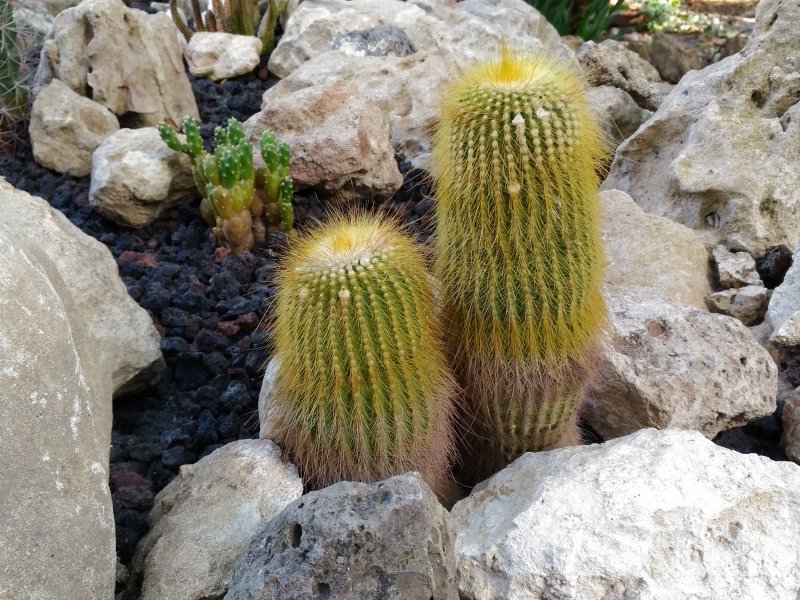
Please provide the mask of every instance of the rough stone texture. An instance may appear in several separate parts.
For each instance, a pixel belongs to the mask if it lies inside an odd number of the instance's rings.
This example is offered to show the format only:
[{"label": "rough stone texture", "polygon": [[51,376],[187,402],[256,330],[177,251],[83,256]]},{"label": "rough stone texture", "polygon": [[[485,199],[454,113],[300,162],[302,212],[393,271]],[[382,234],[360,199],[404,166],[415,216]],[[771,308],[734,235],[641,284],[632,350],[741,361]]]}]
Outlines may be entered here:
[{"label": "rough stone texture", "polygon": [[280,366],[280,359],[275,353],[267,364],[265,368],[259,395],[258,403],[259,425],[259,439],[270,439],[272,431],[272,424],[269,418],[269,412],[268,408],[273,399],[275,391],[275,385]]},{"label": "rough stone texture", "polygon": [[782,283],[786,273],[792,264],[792,251],[784,245],[778,245],[769,248],[764,255],[759,258],[756,262],[756,267],[760,277],[767,288],[773,289]]},{"label": "rough stone texture", "polygon": [[586,42],[580,49],[577,55],[579,63],[584,67],[592,85],[598,86],[609,85],[627,92],[640,107],[652,111],[657,109],[672,86],[663,82],[655,68],[637,54],[615,40],[607,40],[601,43]]},{"label": "rough stone texture", "polygon": [[330,47],[334,50],[340,50],[348,54],[362,56],[383,56],[392,55],[400,57],[408,56],[416,52],[412,42],[403,31],[393,26],[383,26],[359,31],[351,31],[337,38]]},{"label": "rough stone texture", "polygon": [[736,318],[746,325],[751,326],[761,322],[765,316],[770,296],[770,291],[760,285],[752,285],[744,287],[729,289],[709,294],[706,299],[710,310],[719,313]]},{"label": "rough stone texture", "polygon": [[245,35],[236,35],[224,32],[196,32],[191,37],[184,51],[189,68],[193,75],[200,77],[207,77],[213,80],[217,81],[250,73],[259,64],[262,45],[261,40],[255,36]]},{"label": "rough stone texture", "polygon": [[716,246],[712,252],[716,266],[720,288],[724,289],[737,288],[748,286],[762,286],[761,279],[756,269],[755,259],[748,252],[731,252],[723,246]]},{"label": "rough stone texture", "polygon": [[236,565],[226,600],[252,600],[332,598],[385,598],[457,600],[458,594],[449,515],[417,473],[409,473],[372,484],[342,482],[317,492],[311,492],[291,504],[254,537],[249,547]]},{"label": "rough stone texture", "polygon": [[177,30],[168,14],[150,15],[140,10],[127,8],[121,0],[84,0],[80,5],[63,11],[54,19],[52,35],[45,42],[35,80],[34,92],[54,78],[62,81],[74,91],[104,106],[121,118],[125,127],[153,126],[167,118],[179,124],[185,114],[199,119],[198,109],[184,68]]},{"label": "rough stone texture", "polygon": [[781,446],[789,458],[800,465],[800,387],[794,391],[793,397],[786,401],[783,408],[782,419],[783,431],[781,439]]},{"label": "rough stone texture", "polygon": [[614,287],[642,286],[676,302],[706,309],[705,296],[711,292],[708,279],[708,259],[706,250],[693,231],[670,220],[645,213],[633,201],[628,195],[616,189],[600,192],[600,201],[603,218],[602,231],[607,260],[605,278],[606,285]]},{"label": "rough stone texture", "polygon": [[800,346],[800,308],[774,331],[770,337],[770,341],[781,347],[789,347]]},{"label": "rough stone texture", "polygon": [[390,196],[402,186],[402,178],[395,160],[388,121],[380,107],[351,83],[342,82],[299,89],[295,92],[277,96],[262,105],[263,110],[246,121],[245,128],[251,140],[256,141],[264,131],[273,131],[280,140],[287,143],[292,150],[291,175],[298,189],[313,187],[320,192],[335,193],[339,199],[351,199],[359,197]]},{"label": "rough stone texture", "polygon": [[241,440],[222,447],[195,464],[182,466],[178,477],[159,493],[150,516],[152,528],[140,544],[134,559],[132,581],[141,582],[141,592],[134,586],[126,592],[126,597],[142,600],[203,600],[209,598],[220,598],[226,593],[234,565],[254,535],[291,502],[302,495],[302,483],[294,466],[282,460],[280,448],[267,440]]},{"label": "rough stone texture", "polygon": [[700,70],[704,66],[698,51],[697,36],[664,32],[654,32],[649,52],[650,61],[665,81],[676,83],[690,70]]},{"label": "rough stone texture", "polygon": [[775,409],[777,389],[777,367],[766,350],[762,348],[740,321],[726,316],[708,313],[635,290],[618,290],[606,296],[611,316],[613,331],[597,376],[586,392],[583,415],[592,426],[604,439],[622,436],[646,427],[695,429],[711,438],[721,431],[773,413]]},{"label": "rough stone texture", "polygon": [[127,227],[140,228],[150,224],[172,207],[195,198],[198,194],[191,170],[191,161],[187,155],[170,150],[161,139],[156,128],[148,127],[139,129],[121,129],[110,137],[98,147],[92,158],[92,174],[89,201],[99,213],[116,222]]},{"label": "rough stone texture", "polygon": [[91,169],[92,153],[106,138],[119,129],[119,124],[115,115],[99,104],[87,98],[82,97],[58,80],[53,80],[41,90],[33,102],[29,131],[34,157],[38,163],[50,169],[76,177],[82,177],[88,175]]},{"label": "rough stone texture", "polygon": [[558,47],[560,39],[555,29],[533,8],[522,0],[466,0],[460,3],[449,0],[412,0],[408,2],[397,0],[305,0],[297,8],[288,21],[285,33],[270,57],[269,70],[278,77],[284,78],[306,61],[330,50],[337,39],[351,31],[361,31],[383,26],[392,26],[402,31],[417,50],[435,51],[441,48],[463,67],[504,39],[512,39],[518,44],[537,49],[547,46]]},{"label": "rough stone texture", "polygon": [[664,101],[660,108],[634,135],[619,146],[604,187],[626,190],[645,211],[671,218],[699,231],[708,247],[721,244],[759,256],[770,246],[785,243],[794,249],[800,240],[800,76],[800,3],[764,0],[757,7],[753,35],[743,51],[699,71],[688,73]]},{"label": "rough stone texture", "polygon": [[607,135],[613,142],[613,149],[625,139],[634,133],[643,122],[652,115],[653,112],[639,107],[628,93],[613,86],[604,85],[598,87],[590,88],[587,95],[589,102],[600,116],[603,127]]},{"label": "rough stone texture", "polygon": [[386,116],[390,125],[392,146],[418,167],[423,168],[427,166],[431,148],[430,132],[436,120],[441,91],[457,71],[457,66],[449,54],[441,52],[433,54],[426,51],[419,51],[409,57],[393,57],[352,56],[340,51],[330,51],[306,62],[264,93],[261,110],[266,110],[303,88],[317,87],[324,90],[337,83],[351,83],[364,96],[376,103]]},{"label": "rough stone texture", "polygon": [[773,290],[766,316],[766,320],[773,329],[779,331],[800,309],[800,246],[794,251],[792,265],[786,273],[783,282]]},{"label": "rough stone texture", "polygon": [[159,338],[146,312],[128,296],[108,249],[79,231],[59,212],[51,209],[45,201],[15,190],[0,177],[0,208],[4,216],[0,228],[0,367],[4,397],[0,405],[0,512],[0,597],[5,599],[48,600],[111,599],[114,593],[115,571],[114,519],[108,481],[112,393],[143,366],[160,359]]},{"label": "rough stone texture", "polygon": [[525,455],[482,485],[452,510],[462,600],[541,599],[578,600],[627,599],[651,600],[744,598],[795,600],[800,589],[800,513],[790,507],[800,506],[800,468],[789,462],[777,462],[755,455],[743,455],[717,446],[695,432],[647,430],[603,444]]}]

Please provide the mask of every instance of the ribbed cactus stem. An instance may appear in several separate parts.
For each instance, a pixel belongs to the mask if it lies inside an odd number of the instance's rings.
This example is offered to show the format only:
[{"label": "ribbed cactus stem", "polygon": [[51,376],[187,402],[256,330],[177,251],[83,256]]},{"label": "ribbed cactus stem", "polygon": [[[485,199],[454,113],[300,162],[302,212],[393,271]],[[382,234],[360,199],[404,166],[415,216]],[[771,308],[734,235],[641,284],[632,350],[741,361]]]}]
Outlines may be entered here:
[{"label": "ribbed cactus stem", "polygon": [[577,69],[545,55],[533,56],[503,48],[498,56],[480,64],[464,74],[447,93],[433,147],[437,184],[436,274],[443,284],[455,342],[453,349],[483,435],[497,440],[507,455],[550,447],[574,418],[587,365],[591,360],[606,313],[600,290],[603,264],[597,201],[599,163],[606,151],[601,131],[587,101],[584,81]]},{"label": "ribbed cactus stem", "polygon": [[273,428],[272,437],[284,447],[315,486],[325,486],[340,480],[373,481],[410,470],[420,471],[432,487],[441,491],[446,487],[452,448],[451,421],[453,414],[454,385],[442,344],[431,285],[419,250],[394,224],[365,216],[334,219],[292,246],[278,278],[275,349],[281,359],[274,401],[268,410]]}]

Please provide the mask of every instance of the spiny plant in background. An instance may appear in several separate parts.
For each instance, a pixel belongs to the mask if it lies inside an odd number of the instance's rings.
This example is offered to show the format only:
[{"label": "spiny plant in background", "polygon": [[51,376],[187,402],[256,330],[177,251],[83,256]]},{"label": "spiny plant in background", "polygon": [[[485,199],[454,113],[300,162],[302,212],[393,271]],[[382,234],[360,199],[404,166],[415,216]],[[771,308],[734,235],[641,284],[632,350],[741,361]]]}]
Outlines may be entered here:
[{"label": "spiny plant in background", "polygon": [[293,235],[294,214],[292,205],[293,185],[289,171],[291,155],[287,144],[278,144],[274,133],[264,132],[259,141],[260,154],[265,163],[264,167],[254,168],[253,149],[239,121],[230,119],[226,128],[216,127],[215,132],[216,146],[213,155],[205,152],[199,125],[194,119],[186,116],[183,121],[184,142],[180,141],[175,131],[163,122],[158,128],[162,139],[172,150],[185,153],[192,159],[194,180],[203,199],[199,208],[204,219],[211,227],[218,241],[227,245],[235,255],[263,243],[270,228],[279,228]]},{"label": "spiny plant in background", "polygon": [[226,32],[234,34],[256,36],[262,41],[262,55],[270,54],[274,48],[276,26],[281,15],[286,11],[288,0],[267,0],[266,9],[263,14],[258,0],[212,0],[212,8],[204,12],[201,11],[198,0],[191,0],[195,31],[193,31],[181,16],[177,6],[177,0],[170,0],[170,9],[173,20],[188,42],[194,32]]},{"label": "spiny plant in background", "polygon": [[603,262],[598,213],[599,164],[607,152],[601,130],[585,96],[586,83],[576,68],[546,55],[535,56],[502,48],[498,56],[479,64],[461,76],[446,93],[441,116],[434,138],[437,214],[435,273],[443,285],[452,354],[473,416],[472,456],[462,460],[479,481],[521,453],[580,442],[576,421],[582,389],[597,348],[606,313],[601,291]]},{"label": "spiny plant in background", "polygon": [[370,482],[417,469],[441,498],[451,494],[449,468],[453,451],[452,424],[455,390],[441,339],[431,282],[418,247],[392,222],[369,216],[339,217],[323,225],[291,246],[278,276],[275,350],[280,360],[273,403],[268,407],[269,437],[283,446],[314,487],[323,487],[343,479]]},{"label": "spiny plant in background", "polygon": [[0,154],[13,154],[18,137],[18,130],[26,115],[28,95],[23,75],[24,55],[21,36],[14,19],[13,10],[13,3],[7,0],[3,0],[0,4]]}]

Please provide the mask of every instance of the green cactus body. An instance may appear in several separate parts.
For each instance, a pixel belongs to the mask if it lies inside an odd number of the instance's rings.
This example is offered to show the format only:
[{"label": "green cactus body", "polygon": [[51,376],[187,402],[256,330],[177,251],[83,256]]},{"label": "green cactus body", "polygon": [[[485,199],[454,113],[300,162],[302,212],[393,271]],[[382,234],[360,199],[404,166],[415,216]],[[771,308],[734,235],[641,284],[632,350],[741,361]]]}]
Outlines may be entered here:
[{"label": "green cactus body", "polygon": [[446,96],[434,143],[434,161],[437,180],[436,275],[443,284],[454,341],[452,350],[476,419],[473,429],[503,454],[498,464],[522,452],[550,448],[576,435],[575,417],[586,372],[595,352],[606,313],[601,291],[603,261],[597,202],[599,164],[607,150],[602,134],[586,100],[583,79],[575,69],[545,55],[531,56],[503,48],[499,56],[474,67],[452,86]]},{"label": "green cactus body", "polygon": [[440,494],[447,486],[452,447],[451,423],[455,388],[441,341],[431,284],[418,248],[392,224],[367,216],[351,218],[338,217],[292,245],[279,275],[276,317],[276,352],[281,358],[274,399],[268,410],[272,438],[282,445],[313,484],[320,487],[342,480],[373,481],[410,470],[418,470]]},{"label": "green cactus body", "polygon": [[14,6],[10,1],[4,0],[0,5],[0,154],[9,154],[13,153],[18,136],[18,128],[25,117],[28,97],[23,75],[23,53],[21,52],[22,42],[13,14]]}]

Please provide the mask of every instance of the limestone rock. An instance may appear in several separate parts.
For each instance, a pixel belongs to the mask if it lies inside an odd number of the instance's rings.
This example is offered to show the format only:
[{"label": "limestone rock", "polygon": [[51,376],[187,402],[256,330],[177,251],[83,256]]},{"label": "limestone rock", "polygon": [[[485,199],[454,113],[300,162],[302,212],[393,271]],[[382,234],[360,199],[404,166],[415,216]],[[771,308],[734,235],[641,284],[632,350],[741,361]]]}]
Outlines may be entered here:
[{"label": "limestone rock", "polygon": [[197,77],[205,77],[217,81],[250,73],[259,64],[262,45],[261,40],[255,36],[243,35],[236,35],[224,32],[196,32],[191,37],[185,49],[185,54],[190,71]]},{"label": "limestone rock", "polygon": [[226,600],[270,600],[280,598],[392,598],[457,600],[458,596],[449,515],[417,473],[409,473],[372,484],[341,482],[320,491],[308,493],[288,506],[254,537],[236,565]]},{"label": "limestone rock", "polygon": [[181,600],[222,597],[226,593],[234,565],[255,534],[290,503],[302,495],[302,483],[294,466],[282,460],[280,449],[271,442],[264,440],[241,440],[224,446],[192,465],[182,466],[178,477],[159,493],[150,516],[152,527],[137,549],[133,564],[132,579],[141,585],[141,590],[130,588],[125,595],[143,600]]},{"label": "limestone rock", "polygon": [[588,89],[587,95],[589,103],[593,106],[596,112],[601,117],[602,125],[609,139],[613,141],[614,148],[625,139],[634,133],[643,122],[647,120],[653,112],[639,107],[628,93],[621,89],[612,86],[604,85]]},{"label": "limestone rock", "polygon": [[748,252],[731,252],[721,245],[714,248],[712,252],[717,269],[720,287],[724,289],[737,288],[748,286],[762,286],[761,279],[756,269],[755,259]]},{"label": "limestone rock", "polygon": [[161,139],[156,128],[149,127],[138,129],[121,129],[110,137],[97,148],[92,159],[92,177],[88,200],[99,213],[124,226],[135,228],[140,228],[150,224],[170,208],[197,197],[189,156],[170,150]]},{"label": "limestone rock", "polygon": [[646,427],[695,429],[712,439],[719,432],[774,412],[777,392],[777,367],[766,350],[761,347],[742,323],[730,317],[705,312],[638,291],[618,290],[606,296],[613,328],[610,342],[597,375],[584,396],[584,417],[604,439],[622,436]]},{"label": "limestone rock", "polygon": [[[777,331],[784,327],[795,315],[800,309],[800,246],[793,253],[792,264],[786,273],[783,282],[773,290],[766,316],[766,320],[773,329]],[[790,324],[782,334],[780,338],[784,338],[797,326]]]},{"label": "limestone rock", "polygon": [[391,55],[400,57],[413,55],[416,51],[412,42],[403,31],[393,26],[380,26],[365,30],[351,31],[338,37],[331,45],[332,50],[341,50],[348,54],[362,56],[384,56]]},{"label": "limestone rock", "polygon": [[783,431],[781,439],[781,446],[784,450],[787,456],[796,463],[800,464],[800,388],[798,388],[790,399],[784,404],[782,418]]},{"label": "limestone rock", "polygon": [[626,193],[616,190],[609,190],[600,193],[601,210],[603,215],[602,233],[607,257],[605,284],[614,287],[642,286],[676,302],[706,309],[705,296],[711,292],[708,280],[708,263],[707,252],[695,233],[690,229],[666,219],[647,214],[639,208]]},{"label": "limestone rock", "polygon": [[106,138],[119,129],[119,123],[114,114],[99,104],[87,98],[82,97],[58,80],[53,80],[38,94],[33,103],[29,131],[34,157],[39,164],[60,173],[66,173],[74,177],[82,177],[88,175],[91,169],[92,153]]},{"label": "limestone rock", "polygon": [[709,294],[706,298],[711,311],[734,317],[747,326],[752,326],[762,321],[766,312],[770,296],[770,291],[760,285],[750,285],[745,287],[727,289]]},{"label": "limestone rock", "polygon": [[587,42],[580,48],[577,57],[579,63],[584,67],[592,85],[599,86],[609,85],[627,92],[640,107],[652,111],[657,109],[672,86],[663,83],[655,68],[637,54],[615,40],[607,40],[601,43]]},{"label": "limestone rock", "polygon": [[770,337],[770,341],[781,347],[789,347],[800,346],[800,308],[774,331]]},{"label": "limestone rock", "polygon": [[651,62],[664,80],[673,83],[678,83],[685,74],[692,70],[700,70],[705,66],[698,51],[698,34],[687,35],[678,33],[664,32],[654,32],[649,53]]},{"label": "limestone rock", "polygon": [[45,41],[35,83],[35,91],[54,78],[60,80],[81,96],[89,97],[121,118],[127,127],[152,126],[167,118],[179,124],[185,114],[199,120],[198,110],[190,84],[183,67],[182,54],[175,25],[167,13],[151,15],[139,10],[127,8],[121,0],[85,0],[77,6],[63,11],[55,18],[51,37]]},{"label": "limestone rock", "polygon": [[696,229],[710,247],[720,244],[760,257],[771,245],[786,244],[793,248],[800,242],[800,103],[796,102],[800,80],[800,3],[765,0],[758,5],[752,38],[741,52],[703,69],[686,74],[652,117],[618,149],[604,188],[626,190],[642,208]]},{"label": "limestone rock", "polygon": [[[341,51],[330,51],[305,62],[263,94],[262,111],[278,103],[285,104],[285,99],[303,88],[316,88],[324,90],[337,83],[352,84],[361,96],[368,98],[378,106],[388,119],[392,146],[418,167],[425,168],[431,151],[430,132],[436,120],[441,90],[451,79],[457,68],[453,58],[448,53],[420,51],[408,57],[387,56],[383,57],[349,55]],[[305,0],[298,10],[310,2]]]},{"label": "limestone rock", "polygon": [[285,95],[278,95],[264,104],[262,110],[245,122],[245,129],[252,141],[256,141],[264,131],[273,131],[280,141],[287,143],[292,150],[291,174],[295,185],[300,189],[311,187],[323,192],[334,193],[339,199],[351,199],[359,197],[390,196],[402,186],[402,177],[396,164],[388,120],[380,107],[351,83],[342,82],[299,89]]},{"label": "limestone rock", "polygon": [[558,46],[560,41],[556,30],[533,8],[522,0],[467,0],[457,3],[446,0],[413,0],[406,2],[399,0],[304,0],[297,8],[288,21],[284,35],[270,57],[269,66],[270,72],[283,79],[306,61],[330,50],[338,38],[350,32],[367,30],[384,26],[395,27],[406,35],[417,50],[434,51],[441,49],[464,66],[504,39],[514,39],[515,43],[536,49]]},{"label": "limestone rock", "polygon": [[0,512],[3,524],[0,530],[0,597],[9,598],[77,600],[113,597],[115,577],[114,519],[108,481],[108,470],[112,415],[112,393],[143,368],[160,359],[159,337],[146,312],[128,296],[111,255],[105,246],[83,234],[45,201],[16,190],[0,177],[0,207],[4,216],[0,228],[0,371],[3,383],[3,401],[0,406],[3,434],[0,438]]},{"label": "limestone rock", "polygon": [[696,432],[646,430],[608,443],[525,455],[486,482],[452,510],[462,600],[491,600],[548,598],[570,600],[623,599],[671,600],[681,598],[768,598],[776,600],[794,600],[800,588],[800,513],[788,507],[800,506],[800,468],[791,463],[774,461],[755,455],[744,455],[716,446]]}]

